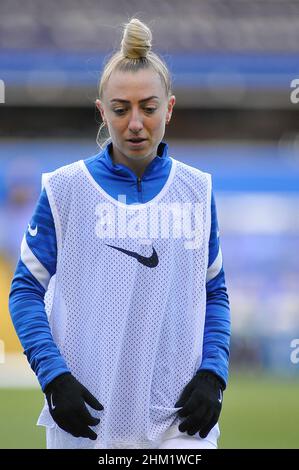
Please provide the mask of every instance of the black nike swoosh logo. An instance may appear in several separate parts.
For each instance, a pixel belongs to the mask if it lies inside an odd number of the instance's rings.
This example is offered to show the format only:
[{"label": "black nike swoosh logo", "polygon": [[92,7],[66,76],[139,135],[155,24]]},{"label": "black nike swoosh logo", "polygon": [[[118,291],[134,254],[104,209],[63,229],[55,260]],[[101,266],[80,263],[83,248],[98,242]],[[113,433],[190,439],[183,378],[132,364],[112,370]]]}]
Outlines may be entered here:
[{"label": "black nike swoosh logo", "polygon": [[106,245],[118,250],[128,255],[137,259],[137,261],[144,265],[148,267],[153,268],[157,266],[159,262],[157,253],[154,247],[153,248],[153,252],[151,256],[150,257],[146,257],[139,254],[135,252],[131,251],[118,247],[107,244]]}]

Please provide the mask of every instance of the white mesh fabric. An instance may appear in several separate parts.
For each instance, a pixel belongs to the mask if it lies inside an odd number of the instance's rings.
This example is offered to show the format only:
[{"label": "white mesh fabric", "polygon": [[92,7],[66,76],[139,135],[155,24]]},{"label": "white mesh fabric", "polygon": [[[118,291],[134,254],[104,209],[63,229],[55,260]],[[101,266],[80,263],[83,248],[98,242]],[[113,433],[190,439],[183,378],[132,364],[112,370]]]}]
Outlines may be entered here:
[{"label": "white mesh fabric", "polygon": [[[186,384],[191,380],[201,362],[206,300],[206,276],[208,261],[208,243],[210,232],[210,206],[211,184],[209,175],[172,159],[172,170],[164,188],[153,200],[145,204],[127,206],[129,218],[138,213],[142,218],[142,225],[147,224],[148,212],[153,205],[170,204],[176,201],[190,203],[200,202],[203,206],[202,243],[197,249],[185,249],[184,238],[164,238],[139,239],[127,237],[99,238],[97,231],[99,220],[97,209],[99,204],[106,204],[113,211],[126,207],[106,194],[92,178],[82,160],[63,167],[48,175],[45,185],[55,222],[58,248],[57,270],[46,294],[45,303],[54,339],[74,376],[90,390],[105,407],[100,413],[90,408],[93,415],[101,418],[100,424],[93,428],[98,434],[97,441],[73,437],[58,428],[62,447],[97,448],[155,448],[165,431],[179,420],[174,406]],[[149,257],[155,248],[160,261],[154,269],[143,265],[137,259],[107,245],[107,243]],[[38,424],[55,427],[46,403]]]}]

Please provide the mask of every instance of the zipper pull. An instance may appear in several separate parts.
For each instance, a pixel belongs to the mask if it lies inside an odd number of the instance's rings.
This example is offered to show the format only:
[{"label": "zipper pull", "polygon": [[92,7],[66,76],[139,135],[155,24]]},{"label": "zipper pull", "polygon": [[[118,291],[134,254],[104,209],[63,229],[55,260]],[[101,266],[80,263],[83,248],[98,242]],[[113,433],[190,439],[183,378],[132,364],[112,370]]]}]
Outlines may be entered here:
[{"label": "zipper pull", "polygon": [[141,192],[141,178],[139,177],[137,178],[138,192]]}]

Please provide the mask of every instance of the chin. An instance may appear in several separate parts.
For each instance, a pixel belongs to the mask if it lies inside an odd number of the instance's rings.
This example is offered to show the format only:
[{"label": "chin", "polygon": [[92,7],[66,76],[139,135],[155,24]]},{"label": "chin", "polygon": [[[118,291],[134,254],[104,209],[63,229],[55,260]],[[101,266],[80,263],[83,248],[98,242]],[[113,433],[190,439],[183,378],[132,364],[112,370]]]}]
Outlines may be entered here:
[{"label": "chin", "polygon": [[148,152],[143,152],[140,150],[139,152],[137,151],[134,152],[134,154],[128,153],[126,155],[128,159],[134,160],[136,161],[146,159],[148,156]]},{"label": "chin", "polygon": [[130,149],[126,151],[125,154],[128,159],[136,160],[142,160],[148,158],[150,154],[151,156],[152,150],[153,149],[136,149],[132,151],[131,149]]}]

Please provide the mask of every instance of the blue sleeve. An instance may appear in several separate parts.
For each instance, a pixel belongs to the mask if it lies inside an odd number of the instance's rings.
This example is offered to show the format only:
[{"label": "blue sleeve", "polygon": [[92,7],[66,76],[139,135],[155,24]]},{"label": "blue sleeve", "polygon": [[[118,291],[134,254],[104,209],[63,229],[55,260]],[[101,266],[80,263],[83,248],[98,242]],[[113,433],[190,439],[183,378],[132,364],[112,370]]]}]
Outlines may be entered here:
[{"label": "blue sleeve", "polygon": [[44,390],[47,384],[57,376],[69,370],[53,339],[45,308],[44,298],[50,279],[56,273],[56,263],[57,251],[55,225],[46,192],[43,190],[38,201],[32,218],[24,235],[21,248],[21,255],[16,268],[12,282],[9,298],[9,309],[15,329],[31,367],[35,373],[42,388]]},{"label": "blue sleeve", "polygon": [[207,275],[206,291],[207,295],[206,308],[206,313],[203,346],[203,358],[199,370],[209,370],[215,373],[222,381],[225,388],[228,378],[229,356],[230,330],[230,313],[229,300],[226,288],[221,249],[220,245],[218,224],[215,200],[212,192],[211,211],[211,230],[209,244],[209,261]]}]

